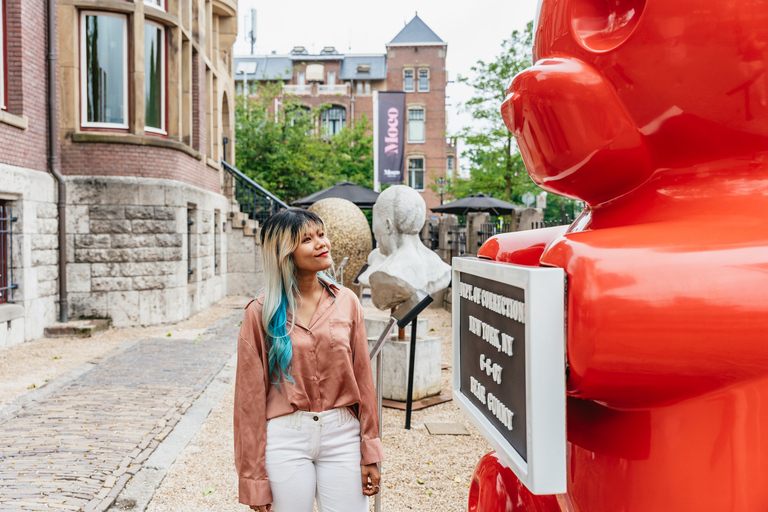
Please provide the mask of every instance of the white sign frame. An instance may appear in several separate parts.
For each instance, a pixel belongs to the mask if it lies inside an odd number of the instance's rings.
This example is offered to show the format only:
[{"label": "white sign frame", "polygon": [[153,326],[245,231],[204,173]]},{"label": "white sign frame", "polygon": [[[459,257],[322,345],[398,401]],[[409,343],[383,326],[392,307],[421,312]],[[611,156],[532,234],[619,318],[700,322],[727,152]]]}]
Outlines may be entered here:
[{"label": "white sign frame", "polygon": [[[525,486],[535,495],[560,494],[567,492],[566,439],[566,381],[565,320],[565,271],[560,268],[521,266],[469,257],[453,258],[452,278],[453,352],[453,399]],[[522,288],[525,294],[525,346],[527,438],[527,462],[500,433],[479,408],[460,388],[461,378],[460,327],[460,272]]]}]

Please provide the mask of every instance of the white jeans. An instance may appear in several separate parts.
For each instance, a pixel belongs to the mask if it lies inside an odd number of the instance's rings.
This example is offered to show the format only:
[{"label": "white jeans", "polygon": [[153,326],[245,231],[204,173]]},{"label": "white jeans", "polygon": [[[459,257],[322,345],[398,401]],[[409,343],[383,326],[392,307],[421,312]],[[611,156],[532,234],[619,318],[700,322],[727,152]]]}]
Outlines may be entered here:
[{"label": "white jeans", "polygon": [[368,499],[362,492],[360,438],[360,423],[346,408],[342,407],[319,413],[300,411],[267,421],[266,466],[273,498],[272,511],[277,512],[313,512],[315,496],[319,512],[368,512]]}]

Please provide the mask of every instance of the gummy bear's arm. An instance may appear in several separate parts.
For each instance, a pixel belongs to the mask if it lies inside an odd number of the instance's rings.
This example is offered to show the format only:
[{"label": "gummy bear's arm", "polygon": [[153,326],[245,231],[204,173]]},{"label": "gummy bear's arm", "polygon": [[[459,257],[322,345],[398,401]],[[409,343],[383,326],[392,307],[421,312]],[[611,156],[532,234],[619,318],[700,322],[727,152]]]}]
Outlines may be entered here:
[{"label": "gummy bear's arm", "polygon": [[489,238],[481,247],[478,252],[478,257],[500,262],[531,266],[539,266],[541,256],[546,248],[555,240],[564,235],[569,226],[558,226],[553,228],[534,229],[499,235]]},{"label": "gummy bear's arm", "polygon": [[734,230],[726,221],[721,226],[670,221],[658,223],[568,234],[551,245],[542,257],[543,263],[564,268],[568,277],[567,344],[569,368],[568,393],[572,396],[599,401],[610,406],[627,406],[662,403],[679,400],[768,374],[768,267],[764,234]]}]

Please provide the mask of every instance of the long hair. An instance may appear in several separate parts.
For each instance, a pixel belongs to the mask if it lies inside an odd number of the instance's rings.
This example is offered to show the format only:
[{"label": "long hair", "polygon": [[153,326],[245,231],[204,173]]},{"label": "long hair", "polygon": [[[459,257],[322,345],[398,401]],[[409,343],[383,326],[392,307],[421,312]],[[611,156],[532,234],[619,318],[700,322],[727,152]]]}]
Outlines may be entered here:
[{"label": "long hair", "polygon": [[[296,279],[293,253],[299,245],[303,237],[314,225],[319,229],[326,229],[321,218],[312,212],[295,208],[289,208],[271,216],[262,225],[260,234],[265,281],[265,295],[262,313],[262,321],[268,341],[268,363],[271,380],[275,385],[284,380],[295,383],[290,374],[292,354],[292,346],[290,335],[295,325],[295,317],[298,311],[296,297],[300,297]],[[292,312],[290,328],[285,327],[288,321],[288,312]],[[322,278],[329,280],[325,275],[319,273]]]}]

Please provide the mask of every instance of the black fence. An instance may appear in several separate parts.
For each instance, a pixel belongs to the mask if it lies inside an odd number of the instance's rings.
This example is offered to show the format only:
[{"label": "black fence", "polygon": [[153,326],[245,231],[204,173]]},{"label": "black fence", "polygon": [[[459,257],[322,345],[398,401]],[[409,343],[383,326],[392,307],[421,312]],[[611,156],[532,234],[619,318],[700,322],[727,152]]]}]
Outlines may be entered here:
[{"label": "black fence", "polygon": [[[477,231],[480,238],[478,241],[478,247],[482,245],[487,239],[495,235],[514,231],[512,224],[508,223],[501,225],[493,223],[483,223],[480,230]],[[531,222],[530,228],[521,225],[519,230],[527,229],[537,229],[571,224],[573,220],[566,214],[563,218],[559,220]]]},{"label": "black fence", "polygon": [[225,171],[224,182],[224,195],[238,202],[240,211],[248,215],[250,219],[258,221],[262,223],[272,215],[289,206],[250,178],[226,162],[221,162]]},{"label": "black fence", "polygon": [[449,246],[451,257],[461,256],[467,252],[466,247],[467,236],[466,225],[459,224],[452,227],[452,229],[447,231],[448,238],[447,242]]},{"label": "black fence", "polygon": [[434,250],[438,249],[439,245],[439,225],[430,223],[428,225],[427,238],[422,237],[421,240],[430,250]]}]

